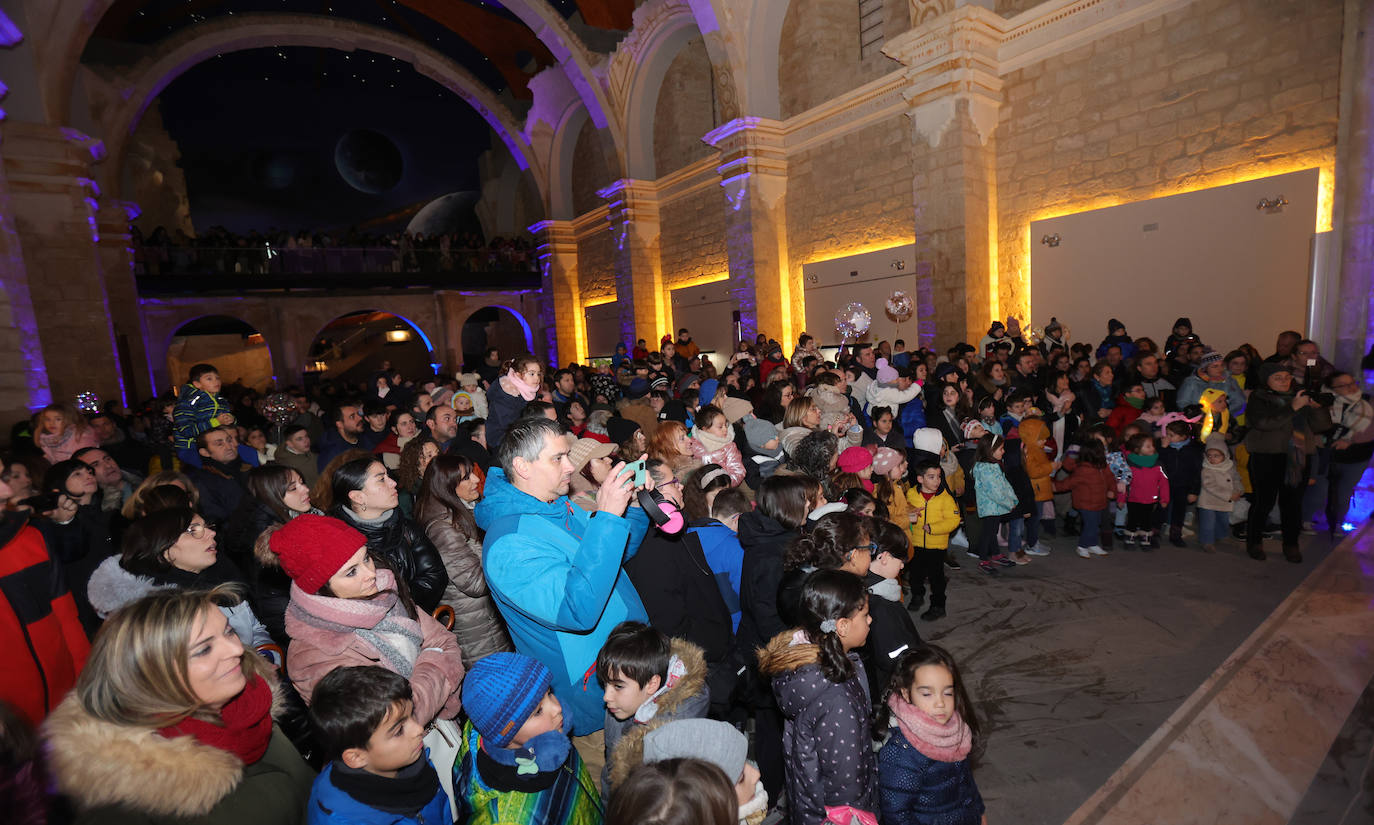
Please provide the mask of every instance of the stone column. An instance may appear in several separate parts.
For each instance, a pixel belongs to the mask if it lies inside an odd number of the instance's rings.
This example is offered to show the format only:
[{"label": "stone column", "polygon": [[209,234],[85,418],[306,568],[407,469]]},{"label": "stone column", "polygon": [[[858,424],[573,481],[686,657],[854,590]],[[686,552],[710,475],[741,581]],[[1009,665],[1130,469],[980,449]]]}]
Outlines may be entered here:
[{"label": "stone column", "polygon": [[[1340,296],[1336,327],[1336,345],[1332,360],[1343,369],[1356,368],[1374,341],[1374,198],[1370,191],[1370,183],[1374,178],[1374,42],[1374,3],[1347,0],[1345,18],[1347,29],[1341,76],[1341,126],[1338,137],[1337,184],[1338,209],[1336,213],[1341,235]],[[1366,373],[1364,384],[1369,389],[1371,377]]]},{"label": "stone column", "polygon": [[[999,311],[996,241],[997,219],[995,148],[992,141],[1002,94],[996,56],[1003,19],[978,6],[960,6],[929,24],[890,40],[883,51],[906,66],[908,113],[913,131],[913,198],[917,255],[917,315],[922,323],[922,341],[938,336],[940,341],[977,340]],[[924,322],[933,317],[933,329]],[[921,288],[926,278],[930,289]]]},{"label": "stone column", "polygon": [[645,338],[650,351],[657,350],[659,337],[667,332],[659,248],[660,232],[657,193],[653,182],[630,179],[622,179],[599,191],[598,195],[609,203],[607,219],[615,244],[614,264],[622,339],[633,345],[637,338]]},{"label": "stone column", "polygon": [[792,273],[789,259],[786,216],[787,165],[781,122],[767,119],[748,117],[735,119],[708,133],[703,139],[719,150],[722,159],[718,169],[726,201],[726,240],[730,277],[730,290],[740,311],[742,338],[752,340],[760,331],[790,347],[797,327],[804,320],[804,294],[799,273]]},{"label": "stone column", "polygon": [[117,353],[115,333],[99,250],[96,192],[89,167],[104,157],[103,145],[74,130],[24,122],[6,124],[4,165],[33,308],[53,398],[70,403],[78,391],[93,390],[104,400],[119,399],[129,404]]},{"label": "stone column", "polygon": [[540,315],[548,356],[546,362],[560,366],[574,360],[581,362],[586,358],[584,336],[578,333],[583,324],[578,275],[577,241],[571,221],[546,220],[530,225],[529,230],[536,237],[536,252],[539,262],[542,281],[542,299],[540,303]]},{"label": "stone column", "polygon": [[151,397],[155,392],[146,373],[147,356],[140,323],[140,309],[129,226],[139,213],[135,203],[107,203],[98,211],[98,234],[97,251],[104,277],[116,352],[122,368],[121,376],[132,403],[138,399]]},{"label": "stone column", "polygon": [[15,212],[3,161],[6,146],[0,145],[0,352],[7,355],[0,359],[0,413],[8,420],[19,420],[33,411],[50,403],[52,398],[37,318],[31,298],[29,278],[13,216]]}]

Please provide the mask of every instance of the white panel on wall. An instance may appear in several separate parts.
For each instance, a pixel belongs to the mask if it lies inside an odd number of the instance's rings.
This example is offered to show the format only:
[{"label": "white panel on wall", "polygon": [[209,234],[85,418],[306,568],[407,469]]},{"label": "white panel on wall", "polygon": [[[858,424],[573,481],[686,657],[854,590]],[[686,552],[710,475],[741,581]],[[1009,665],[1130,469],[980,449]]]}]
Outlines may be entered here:
[{"label": "white panel on wall", "polygon": [[[889,318],[885,311],[886,299],[896,290],[903,290],[916,302],[915,244],[908,244],[887,249],[803,265],[803,275],[807,332],[825,346],[838,345],[840,341],[834,327],[834,318],[837,310],[851,302],[861,302],[873,317],[871,329],[862,340],[874,342],[902,337],[912,349],[917,345],[917,319],[915,315],[900,325]],[[796,342],[784,342],[788,354]]]},{"label": "white panel on wall", "polygon": [[729,292],[729,280],[671,290],[671,299],[674,339],[678,329],[685,327],[703,352],[713,352],[712,362],[719,370],[726,365],[733,350],[735,336],[733,314],[738,307]]},{"label": "white panel on wall", "polygon": [[[616,344],[620,342],[619,304],[613,301],[584,308],[584,314],[588,356],[592,358],[608,357],[614,354]],[[634,342],[625,342],[628,347],[633,347]]]},{"label": "white panel on wall", "polygon": [[[1311,169],[1231,185],[1031,222],[1031,306],[1033,326],[1044,326],[1052,316],[1069,325],[1073,340],[1097,344],[1105,337],[1108,318],[1119,318],[1133,337],[1149,336],[1162,346],[1177,316],[1189,316],[1202,342],[1224,352],[1248,341],[1267,355],[1279,330],[1304,330],[1308,312],[1311,246],[1315,228],[1319,170]],[[1281,195],[1288,203],[1276,212],[1257,208],[1262,199],[1275,200]],[[1058,247],[1047,246],[1041,238],[1058,235]]]}]

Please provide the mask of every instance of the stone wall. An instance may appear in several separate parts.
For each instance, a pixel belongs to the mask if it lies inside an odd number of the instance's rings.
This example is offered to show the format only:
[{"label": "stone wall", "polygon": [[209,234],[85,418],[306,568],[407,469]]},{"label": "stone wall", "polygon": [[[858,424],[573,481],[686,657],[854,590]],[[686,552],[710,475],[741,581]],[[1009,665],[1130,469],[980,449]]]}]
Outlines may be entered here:
[{"label": "stone wall", "polygon": [[603,217],[593,225],[592,230],[578,238],[578,274],[581,297],[584,301],[614,295],[616,291],[614,264],[615,252],[614,240]]},{"label": "stone wall", "polygon": [[682,46],[667,70],[659,93],[654,116],[654,156],[657,176],[661,176],[708,156],[713,150],[700,138],[720,123],[713,91],[710,61],[702,38],[697,36]]},{"label": "stone wall", "polygon": [[1032,220],[1273,174],[1334,164],[1342,29],[1342,4],[1282,2],[1267,0],[1199,0],[1183,8],[1006,75],[997,136],[999,295],[1003,316],[1028,306],[1029,224]]},{"label": "stone wall", "polygon": [[787,224],[791,265],[799,285],[801,264],[849,254],[863,248],[911,243],[913,232],[911,129],[907,116],[899,115],[790,156],[788,163]]},{"label": "stone wall", "polygon": [[185,175],[179,164],[180,149],[165,128],[160,113],[160,104],[156,101],[142,117],[127,146],[122,198],[138,204],[141,214],[136,223],[146,237],[161,225],[171,234],[180,229],[193,238],[195,233],[191,217]]},{"label": "stone wall", "polygon": [[726,204],[720,185],[713,184],[660,206],[660,247],[664,290],[671,290],[687,282],[725,273],[729,270],[726,243]]},{"label": "stone wall", "polygon": [[571,176],[571,182],[574,213],[580,215],[601,206],[603,202],[597,195],[597,191],[609,185],[616,177],[605,154],[597,128],[589,118],[584,124],[575,144]]},{"label": "stone wall", "polygon": [[[781,118],[787,119],[899,68],[896,63],[876,50],[866,58],[860,60],[859,8],[856,0],[791,0],[781,32],[779,56],[779,85]],[[889,38],[907,30],[911,24],[906,0],[884,0],[884,34]]]}]

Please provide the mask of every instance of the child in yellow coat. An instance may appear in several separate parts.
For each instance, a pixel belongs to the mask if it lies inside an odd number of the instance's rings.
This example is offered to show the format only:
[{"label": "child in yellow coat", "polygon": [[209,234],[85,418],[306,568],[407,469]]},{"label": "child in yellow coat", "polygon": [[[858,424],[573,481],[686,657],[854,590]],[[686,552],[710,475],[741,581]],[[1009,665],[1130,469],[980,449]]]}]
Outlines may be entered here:
[{"label": "child in yellow coat", "polygon": [[929,580],[931,591],[930,607],[920,616],[924,620],[935,620],[946,616],[946,578],[944,570],[944,558],[951,534],[960,526],[960,514],[958,504],[945,487],[942,469],[937,461],[927,459],[916,466],[917,486],[908,492],[907,499],[911,509],[911,525],[909,531],[913,549],[913,561],[906,568],[911,589],[913,608],[923,602],[925,581]]}]

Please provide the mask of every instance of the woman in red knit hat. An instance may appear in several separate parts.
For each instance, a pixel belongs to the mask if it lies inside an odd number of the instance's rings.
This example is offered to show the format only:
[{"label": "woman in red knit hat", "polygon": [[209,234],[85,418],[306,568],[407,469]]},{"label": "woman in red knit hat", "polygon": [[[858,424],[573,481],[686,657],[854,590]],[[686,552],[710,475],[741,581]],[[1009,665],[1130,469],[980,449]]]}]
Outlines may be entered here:
[{"label": "woman in red knit hat", "polygon": [[284,626],[291,639],[288,664],[290,676],[301,696],[309,703],[316,683],[336,667],[376,664],[405,677],[412,683],[415,719],[424,726],[436,718],[453,719],[460,709],[459,688],[464,672],[460,650],[454,636],[428,614],[418,611],[392,570],[377,562],[369,553],[364,535],[339,520],[305,513],[293,519],[270,536],[270,546],[292,582]]}]

